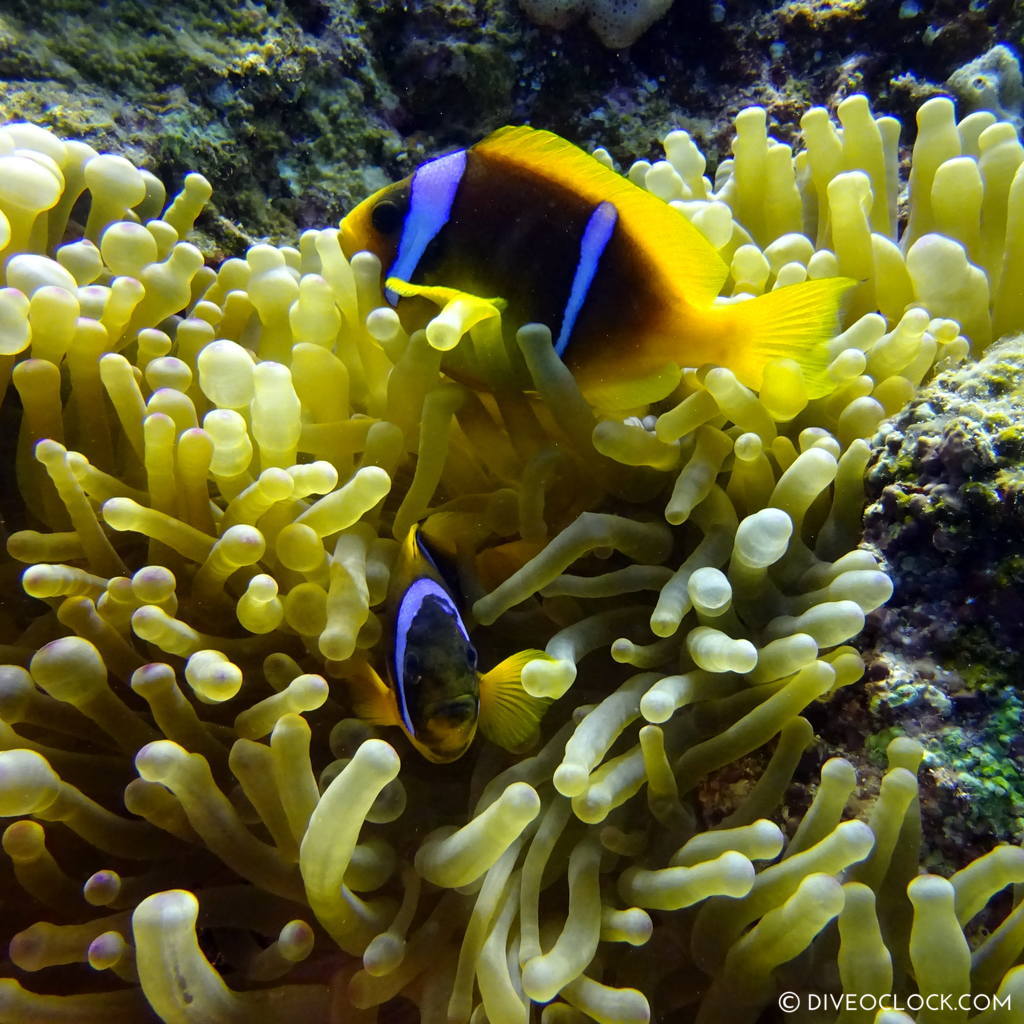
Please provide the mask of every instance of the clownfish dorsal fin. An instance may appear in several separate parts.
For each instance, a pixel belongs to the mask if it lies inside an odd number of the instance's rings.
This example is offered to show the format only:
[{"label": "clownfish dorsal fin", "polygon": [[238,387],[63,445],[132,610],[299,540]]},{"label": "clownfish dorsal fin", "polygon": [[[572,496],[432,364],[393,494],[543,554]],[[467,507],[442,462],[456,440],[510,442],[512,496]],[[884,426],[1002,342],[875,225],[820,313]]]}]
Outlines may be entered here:
[{"label": "clownfish dorsal fin", "polygon": [[397,584],[402,593],[418,576],[427,575],[437,577],[440,582],[444,579],[437,564],[434,546],[424,532],[425,523],[417,522],[410,527],[401,542],[398,556],[395,563]]},{"label": "clownfish dorsal fin", "polygon": [[395,538],[398,542],[398,550],[393,562],[389,579],[389,601],[398,602],[422,567],[423,559],[417,541],[419,524],[415,523],[403,534]]},{"label": "clownfish dorsal fin", "polygon": [[467,513],[449,510],[442,510],[431,514],[420,525],[419,539],[421,544],[436,563],[439,559],[452,560],[456,559],[459,537],[473,528],[467,521]]},{"label": "clownfish dorsal fin", "polygon": [[529,649],[512,655],[481,676],[479,686],[480,699],[479,728],[488,739],[507,750],[517,752],[532,745],[538,737],[540,722],[552,699],[534,697],[526,692],[522,685],[521,678],[523,669],[530,661],[550,658],[543,650]]},{"label": "clownfish dorsal fin", "polygon": [[467,521],[467,514],[446,510],[432,513],[421,525],[418,535],[418,541],[425,556],[437,572],[453,595],[460,595],[458,568],[460,540],[471,535],[475,523]]},{"label": "clownfish dorsal fin", "polygon": [[472,147],[472,152],[530,170],[537,175],[588,200],[594,206],[606,201],[614,205],[622,228],[634,243],[646,247],[650,257],[687,300],[699,305],[709,304],[718,296],[728,275],[728,268],[712,244],[682,213],[609,168],[576,146],[550,132],[526,126],[509,126],[497,130]]},{"label": "clownfish dorsal fin", "polygon": [[418,541],[418,535],[420,527],[419,523],[414,523],[408,530],[400,542],[399,555],[395,565],[407,571],[422,557]]},{"label": "clownfish dorsal fin", "polygon": [[401,724],[394,693],[369,663],[361,662],[354,665],[348,676],[349,697],[355,715],[370,724],[386,726],[393,726]]}]

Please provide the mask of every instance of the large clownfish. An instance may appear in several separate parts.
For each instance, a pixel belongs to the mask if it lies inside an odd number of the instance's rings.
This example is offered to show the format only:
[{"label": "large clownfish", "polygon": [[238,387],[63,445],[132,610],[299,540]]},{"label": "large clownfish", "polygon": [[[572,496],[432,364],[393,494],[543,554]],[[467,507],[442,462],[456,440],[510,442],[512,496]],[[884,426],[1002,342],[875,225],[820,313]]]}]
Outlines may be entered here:
[{"label": "large clownfish", "polygon": [[479,726],[488,739],[509,750],[518,751],[537,738],[540,720],[551,701],[532,697],[523,690],[520,677],[526,662],[548,656],[541,650],[525,650],[509,657],[488,672],[480,672],[476,651],[453,596],[418,527],[413,527],[405,538],[391,576],[386,619],[385,681],[369,664],[361,667],[350,680],[354,713],[372,724],[401,727],[411,742],[427,759],[439,764],[454,761],[466,752]]},{"label": "large clownfish", "polygon": [[[478,296],[500,296],[508,306],[502,321],[513,330],[526,322],[544,322],[551,330],[555,350],[590,398],[618,400],[619,407],[665,398],[678,379],[678,367],[714,363],[731,368],[743,383],[758,389],[765,364],[773,358],[788,357],[801,363],[811,398],[828,391],[826,340],[836,332],[841,296],[854,283],[847,278],[830,278],[791,285],[746,301],[715,302],[728,276],[728,268],[709,241],[679,212],[555,134],[523,126],[501,128],[474,146],[427,161],[405,180],[384,188],[358,205],[341,223],[341,245],[347,256],[366,249],[380,257],[388,299],[407,322],[423,316],[416,294],[437,285]],[[516,365],[514,342],[506,342],[514,356],[476,369],[474,375],[443,364],[452,376],[495,390],[510,386],[529,387],[529,380],[494,380]]]}]

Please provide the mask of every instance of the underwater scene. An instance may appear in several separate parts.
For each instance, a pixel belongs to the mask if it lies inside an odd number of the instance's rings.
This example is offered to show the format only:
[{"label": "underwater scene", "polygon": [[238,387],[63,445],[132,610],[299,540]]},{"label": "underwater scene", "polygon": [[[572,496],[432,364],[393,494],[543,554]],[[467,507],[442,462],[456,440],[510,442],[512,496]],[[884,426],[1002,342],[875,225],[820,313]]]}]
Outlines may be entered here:
[{"label": "underwater scene", "polygon": [[1024,1024],[1024,4],[999,0],[0,0],[0,1024]]}]

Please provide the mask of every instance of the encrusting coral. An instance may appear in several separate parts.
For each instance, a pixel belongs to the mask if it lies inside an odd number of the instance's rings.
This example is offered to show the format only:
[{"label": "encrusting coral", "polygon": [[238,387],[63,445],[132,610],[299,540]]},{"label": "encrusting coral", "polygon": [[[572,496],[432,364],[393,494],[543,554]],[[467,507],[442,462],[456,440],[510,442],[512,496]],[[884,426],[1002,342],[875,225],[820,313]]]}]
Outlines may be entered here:
[{"label": "encrusting coral", "polygon": [[1024,653],[1022,503],[1020,499],[1024,386],[1024,336],[1014,335],[990,346],[983,355],[939,374],[887,425],[866,480],[870,503],[865,516],[865,539],[881,553],[899,583],[895,596],[872,625],[881,658],[868,675],[865,733],[880,731],[877,742],[883,746],[895,727],[908,731],[924,744],[929,772],[938,785],[926,802],[932,833],[945,832],[945,842],[931,844],[961,857],[965,833],[1019,840],[1024,834],[1024,787],[1019,759],[1020,679]]},{"label": "encrusting coral", "polygon": [[948,87],[959,99],[967,111],[987,110],[1006,120],[1019,125],[1024,104],[1024,84],[1019,59],[1014,51],[1006,45],[998,44],[954,72],[947,80]]},{"label": "encrusting coral", "polygon": [[520,0],[520,5],[530,19],[541,25],[560,30],[564,29],[585,15],[588,25],[606,47],[617,49],[630,46],[670,9],[672,0]]},{"label": "encrusting coral", "polygon": [[[951,102],[933,99],[920,110],[906,227],[898,233],[898,124],[855,95],[839,105],[840,128],[819,108],[804,115],[805,152],[770,140],[761,109],[739,114],[734,154],[710,184],[702,155],[683,131],[666,137],[664,162],[634,164],[628,175],[697,223],[731,266],[730,299],[837,272],[858,280],[842,333],[831,342],[831,392],[810,402],[795,363],[771,363],[756,394],[724,367],[686,369],[674,398],[655,410],[599,410],[587,405],[538,324],[516,333],[537,394],[479,394],[444,377],[441,351],[503,344],[500,319],[464,305],[444,308],[428,328],[407,336],[384,299],[375,257],[343,258],[336,228],[304,232],[296,248],[259,245],[213,269],[185,238],[210,191],[198,174],[168,204],[159,181],[125,161],[22,123],[0,129],[1,367],[9,409],[21,404],[17,439],[7,447],[5,590],[36,599],[4,607],[0,680],[0,796],[10,963],[0,984],[0,1021],[278,1021],[371,1021],[395,999],[413,1003],[421,1021],[636,1024],[677,1012],[704,1024],[752,1020],[785,989],[860,996],[814,1019],[900,1023],[912,1018],[877,1001],[893,991],[921,1021],[974,1019],[985,1024],[1022,1019],[1024,918],[1018,904],[971,949],[964,931],[1003,887],[1024,881],[1024,852],[1002,845],[948,879],[918,874],[920,745],[897,738],[868,821],[842,820],[856,777],[846,760],[828,760],[814,802],[790,840],[770,821],[814,732],[801,711],[860,678],[864,665],[850,641],[892,586],[859,539],[868,439],[929,374],[1024,326],[1024,171],[1015,129],[985,113],[956,122]],[[429,766],[397,736],[351,718],[346,680],[375,655],[396,541],[417,521],[445,528],[481,660],[529,645],[547,651],[523,672],[529,691],[552,700],[538,750],[515,757],[481,741],[454,766]],[[707,830],[693,792],[716,770],[778,739],[763,776],[726,819]],[[930,1009],[943,995],[961,1001],[950,1016]]]}]

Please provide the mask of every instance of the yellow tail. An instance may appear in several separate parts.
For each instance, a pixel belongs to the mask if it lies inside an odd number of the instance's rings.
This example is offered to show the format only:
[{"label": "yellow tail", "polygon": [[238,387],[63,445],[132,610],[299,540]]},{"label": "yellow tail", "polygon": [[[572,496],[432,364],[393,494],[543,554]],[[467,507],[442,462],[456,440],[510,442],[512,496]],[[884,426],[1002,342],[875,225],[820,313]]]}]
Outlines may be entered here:
[{"label": "yellow tail", "polygon": [[820,397],[833,389],[834,385],[825,372],[830,361],[826,343],[838,333],[840,309],[843,295],[857,283],[850,278],[835,277],[790,285],[755,298],[718,308],[716,312],[728,317],[735,342],[735,348],[724,361],[743,383],[756,389],[760,386],[765,363],[778,358],[794,359],[802,367],[809,398]]}]

